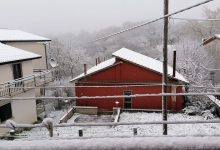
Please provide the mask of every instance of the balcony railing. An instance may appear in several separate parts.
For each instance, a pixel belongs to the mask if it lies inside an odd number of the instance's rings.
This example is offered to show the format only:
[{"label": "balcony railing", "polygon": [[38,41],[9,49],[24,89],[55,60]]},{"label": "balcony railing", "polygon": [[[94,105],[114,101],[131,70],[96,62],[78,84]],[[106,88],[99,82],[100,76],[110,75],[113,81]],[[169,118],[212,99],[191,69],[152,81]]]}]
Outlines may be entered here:
[{"label": "balcony railing", "polygon": [[47,83],[52,82],[55,78],[56,71],[55,70],[51,70],[49,71],[45,71],[21,78],[14,80],[10,81],[0,84],[0,97],[14,96],[14,95],[22,93],[32,89],[35,87],[47,84]]}]

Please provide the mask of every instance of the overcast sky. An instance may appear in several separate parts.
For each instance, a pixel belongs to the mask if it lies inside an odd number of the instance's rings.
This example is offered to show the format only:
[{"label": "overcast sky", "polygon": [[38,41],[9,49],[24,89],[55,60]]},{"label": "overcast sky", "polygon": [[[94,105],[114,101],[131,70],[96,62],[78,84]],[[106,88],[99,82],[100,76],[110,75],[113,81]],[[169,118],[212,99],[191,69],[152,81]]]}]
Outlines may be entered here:
[{"label": "overcast sky", "polygon": [[[163,8],[163,0],[0,0],[0,28],[9,28],[18,29],[42,35],[55,34],[68,33],[66,32],[78,33],[82,30],[88,31],[92,32],[110,26],[118,26],[127,21],[141,21],[158,17],[162,16]],[[176,16],[180,17],[203,18],[202,11],[205,6],[209,8],[214,9],[220,6],[220,0],[215,0],[215,1],[193,9],[183,13]],[[181,9],[199,2],[203,1],[205,0],[170,0],[170,12]]]}]

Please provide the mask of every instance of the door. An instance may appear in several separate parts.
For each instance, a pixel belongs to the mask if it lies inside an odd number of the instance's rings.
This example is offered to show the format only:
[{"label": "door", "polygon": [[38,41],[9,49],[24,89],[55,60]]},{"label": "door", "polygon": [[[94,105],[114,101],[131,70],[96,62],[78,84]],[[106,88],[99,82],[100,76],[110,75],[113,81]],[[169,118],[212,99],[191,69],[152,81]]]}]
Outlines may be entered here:
[{"label": "door", "polygon": [[131,94],[131,91],[124,91],[124,95],[127,97],[124,97],[124,108],[129,109],[133,108],[132,107],[132,98],[128,96],[132,95]]},{"label": "door", "polygon": [[22,68],[21,63],[16,63],[18,64],[12,64],[13,74],[14,79],[22,78]]}]

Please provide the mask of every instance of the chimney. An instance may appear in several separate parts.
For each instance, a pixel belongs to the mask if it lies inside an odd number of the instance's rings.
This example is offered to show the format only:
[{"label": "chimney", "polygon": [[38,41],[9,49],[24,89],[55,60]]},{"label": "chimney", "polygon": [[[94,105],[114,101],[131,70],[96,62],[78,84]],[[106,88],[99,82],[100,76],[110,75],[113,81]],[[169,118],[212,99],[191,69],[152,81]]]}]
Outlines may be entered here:
[{"label": "chimney", "polygon": [[97,57],[95,60],[96,62],[96,67],[98,63],[98,61]]},{"label": "chimney", "polygon": [[87,66],[88,65],[84,64],[84,75],[88,74],[87,73]]},{"label": "chimney", "polygon": [[98,64],[100,64],[100,57],[96,58],[98,59],[97,62],[98,60]]},{"label": "chimney", "polygon": [[176,69],[176,50],[174,50],[173,53],[173,75],[171,76],[175,77]]}]

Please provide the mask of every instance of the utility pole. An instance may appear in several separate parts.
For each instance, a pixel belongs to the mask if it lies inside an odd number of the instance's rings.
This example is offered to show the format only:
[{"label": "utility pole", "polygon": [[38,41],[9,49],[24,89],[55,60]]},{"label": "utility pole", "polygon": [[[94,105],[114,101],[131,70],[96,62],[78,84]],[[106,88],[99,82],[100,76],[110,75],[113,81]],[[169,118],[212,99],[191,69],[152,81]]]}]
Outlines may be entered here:
[{"label": "utility pole", "polygon": [[[163,76],[162,83],[163,81],[162,86],[162,93],[167,93],[167,61],[168,63],[167,58],[167,53],[168,37],[168,17],[165,17],[164,20],[163,37]],[[167,121],[167,96],[162,96],[162,109],[163,121]],[[169,0],[164,0],[164,15],[167,15],[168,14],[168,10]],[[163,124],[163,135],[167,135],[167,124]]]}]

